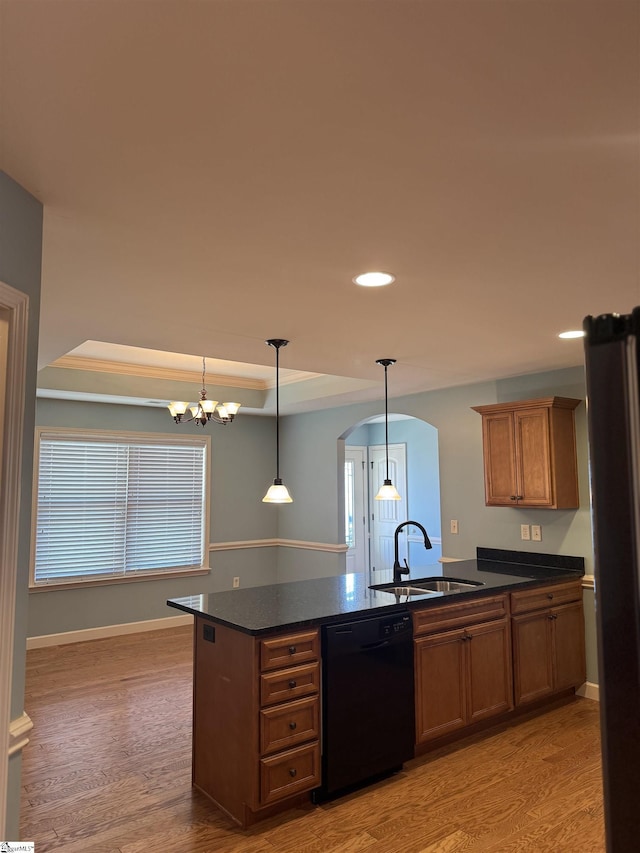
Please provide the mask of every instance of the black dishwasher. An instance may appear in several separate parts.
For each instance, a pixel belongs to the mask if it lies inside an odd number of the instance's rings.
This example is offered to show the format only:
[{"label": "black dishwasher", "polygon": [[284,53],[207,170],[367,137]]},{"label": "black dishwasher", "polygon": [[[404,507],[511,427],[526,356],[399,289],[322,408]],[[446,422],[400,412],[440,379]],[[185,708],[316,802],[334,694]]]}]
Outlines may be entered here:
[{"label": "black dishwasher", "polygon": [[403,762],[414,756],[415,730],[413,648],[411,617],[408,610],[340,624],[325,625],[322,630],[322,786],[315,791],[314,799],[318,801],[400,769]]}]

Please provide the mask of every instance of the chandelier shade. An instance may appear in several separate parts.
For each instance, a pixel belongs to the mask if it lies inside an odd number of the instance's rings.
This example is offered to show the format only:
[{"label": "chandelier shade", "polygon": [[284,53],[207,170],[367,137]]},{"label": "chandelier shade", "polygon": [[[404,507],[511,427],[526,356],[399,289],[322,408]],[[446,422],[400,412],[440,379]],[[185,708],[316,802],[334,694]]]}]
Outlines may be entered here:
[{"label": "chandelier shade", "polygon": [[[193,422],[204,427],[210,421],[220,424],[225,425],[233,421],[241,405],[240,403],[230,402],[219,404],[217,400],[208,400],[205,384],[206,362],[203,356],[202,361],[202,387],[199,401],[195,404],[179,401],[168,403],[168,409],[176,424],[188,423]],[[190,417],[185,418],[188,409],[192,413]]]}]

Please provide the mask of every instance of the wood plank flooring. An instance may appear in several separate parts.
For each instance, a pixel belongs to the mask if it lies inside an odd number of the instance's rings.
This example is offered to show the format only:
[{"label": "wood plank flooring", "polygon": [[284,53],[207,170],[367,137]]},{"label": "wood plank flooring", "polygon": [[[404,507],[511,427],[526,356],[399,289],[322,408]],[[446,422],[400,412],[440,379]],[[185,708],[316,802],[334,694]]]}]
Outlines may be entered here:
[{"label": "wood plank flooring", "polygon": [[409,762],[398,775],[334,802],[290,811],[243,831],[232,826],[205,797],[192,789],[190,780],[192,654],[191,629],[186,627],[38,650],[28,651],[26,710],[34,722],[31,741],[23,753],[21,839],[35,841],[37,853],[164,853],[169,850],[185,853],[448,853],[537,853],[574,851],[600,853],[605,850],[601,785],[598,704],[583,698],[511,727],[491,731]]}]

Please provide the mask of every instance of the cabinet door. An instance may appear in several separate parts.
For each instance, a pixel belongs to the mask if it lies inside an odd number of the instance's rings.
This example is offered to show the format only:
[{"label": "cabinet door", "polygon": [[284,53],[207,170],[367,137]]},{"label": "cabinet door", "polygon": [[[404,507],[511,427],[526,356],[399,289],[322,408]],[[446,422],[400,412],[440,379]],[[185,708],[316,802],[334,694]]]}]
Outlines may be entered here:
[{"label": "cabinet door", "polygon": [[466,679],[464,631],[460,630],[435,635],[415,642],[416,726],[416,742],[420,743],[446,734],[464,726],[466,722]]},{"label": "cabinet door", "polygon": [[580,686],[586,679],[584,622],[582,601],[552,609],[553,621],[553,645],[554,683],[555,689],[559,691],[567,688]]},{"label": "cabinet door", "polygon": [[483,417],[483,434],[485,477],[485,500],[487,505],[501,506],[508,505],[513,506],[516,493],[516,469],[515,465],[516,455],[514,440],[514,422],[512,413],[508,412],[487,415]]},{"label": "cabinet door", "polygon": [[550,507],[553,502],[553,496],[551,475],[549,428],[549,410],[545,408],[520,410],[514,413],[518,504],[522,506],[531,506]]},{"label": "cabinet door", "polygon": [[513,640],[515,704],[519,705],[534,701],[552,693],[554,688],[553,679],[552,650],[552,618],[549,611],[540,612],[513,617],[512,622]]},{"label": "cabinet door", "polygon": [[468,659],[468,724],[511,710],[513,705],[512,665],[510,624],[508,618],[497,622],[489,623],[468,629],[467,653]]}]

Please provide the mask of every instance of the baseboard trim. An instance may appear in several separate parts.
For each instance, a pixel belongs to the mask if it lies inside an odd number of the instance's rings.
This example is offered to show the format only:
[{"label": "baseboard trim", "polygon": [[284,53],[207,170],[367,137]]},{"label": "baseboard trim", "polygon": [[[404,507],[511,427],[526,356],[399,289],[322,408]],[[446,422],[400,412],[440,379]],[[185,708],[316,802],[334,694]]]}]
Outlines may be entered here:
[{"label": "baseboard trim", "polygon": [[179,616],[175,616],[143,621],[111,625],[53,634],[36,636],[27,638],[26,650],[69,644],[130,634],[158,630],[192,624],[193,616],[185,614]]},{"label": "baseboard trim", "polygon": [[29,738],[27,735],[33,727],[33,722],[26,712],[23,712],[21,716],[16,719],[11,721],[9,729],[9,740],[8,755],[11,756],[20,751],[28,744]]},{"label": "baseboard trim", "polygon": [[581,687],[576,690],[576,695],[580,696],[597,701],[599,701],[599,685],[595,683],[585,682]]}]

